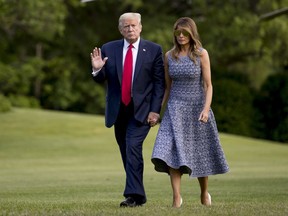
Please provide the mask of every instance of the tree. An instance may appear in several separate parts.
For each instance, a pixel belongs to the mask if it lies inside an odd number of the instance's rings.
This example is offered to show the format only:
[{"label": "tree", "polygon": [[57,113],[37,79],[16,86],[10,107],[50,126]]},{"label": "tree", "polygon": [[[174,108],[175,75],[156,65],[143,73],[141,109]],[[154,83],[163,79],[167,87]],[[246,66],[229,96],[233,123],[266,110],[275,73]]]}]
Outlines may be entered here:
[{"label": "tree", "polygon": [[[269,75],[278,73],[288,66],[288,39],[287,15],[283,15],[268,21],[259,22],[259,18],[262,14],[282,8],[288,5],[288,0],[279,0],[275,1],[265,0],[230,0],[226,1],[196,0],[191,1],[183,0],[127,0],[117,1],[113,0],[93,1],[83,4],[78,0],[59,0],[55,1],[37,0],[0,0],[0,93],[14,105],[23,106],[35,106],[35,99],[38,105],[47,109],[52,109],[103,114],[105,102],[105,85],[96,85],[91,78],[91,67],[89,55],[91,51],[95,46],[99,47],[108,41],[121,38],[117,25],[119,16],[123,13],[129,11],[141,12],[143,26],[142,37],[162,45],[164,53],[172,47],[173,29],[174,22],[180,17],[187,16],[193,18],[197,24],[203,46],[208,50],[211,62],[213,82],[215,91],[213,105],[220,130],[241,134],[254,136],[250,121],[244,117],[251,115],[252,99],[257,91],[262,91],[261,85]],[[225,119],[223,110],[228,109],[234,120],[242,122],[235,128],[235,122]],[[263,117],[256,127],[260,134],[264,126]],[[239,106],[245,107],[247,114],[243,117]],[[284,126],[280,127],[276,129],[278,134],[283,132]]]},{"label": "tree", "polygon": [[284,65],[287,65],[287,58],[282,58],[282,56],[287,56],[288,52],[286,48],[288,43],[286,39],[288,33],[287,24],[287,16],[278,17],[268,22],[259,22],[259,16],[264,13],[283,7],[288,4],[288,0],[272,1],[262,0],[257,1],[251,0],[241,0],[239,1],[222,1],[206,4],[202,11],[202,21],[199,19],[199,29],[202,39],[204,45],[208,50],[210,54],[212,67],[217,71],[224,70],[229,73],[238,72],[246,74],[254,87],[259,89],[261,85],[270,74],[272,74]]},{"label": "tree", "polygon": [[[3,36],[0,45],[3,50],[0,56],[5,56],[4,61],[11,66],[12,70],[16,71],[16,78],[17,76],[20,82],[23,71],[18,70],[32,59],[33,57],[39,59],[35,61],[41,61],[44,57],[43,49],[48,42],[54,39],[55,36],[63,33],[64,27],[64,23],[63,23],[66,13],[66,9],[61,1],[47,1],[49,2],[34,0],[23,0],[19,1],[15,0],[1,0],[0,10],[1,12],[0,22],[1,26],[1,32]],[[43,76],[43,71],[39,64],[35,69],[34,76],[30,81],[33,80],[34,96],[39,98],[41,89],[41,84]]]},{"label": "tree", "polygon": [[228,133],[237,134],[248,136],[255,136],[256,131],[255,126],[253,102],[254,97],[253,96],[255,91],[246,84],[250,82],[245,75],[238,73],[232,73],[230,76],[219,78],[214,81],[213,88],[214,89],[213,98],[212,108],[215,114],[215,117],[217,121],[219,131]]},{"label": "tree", "polygon": [[261,88],[255,99],[255,106],[258,111],[259,115],[259,121],[263,124],[259,124],[261,132],[263,132],[258,134],[262,138],[284,142],[288,142],[288,97],[287,99],[288,91],[288,72],[287,70],[280,73],[269,76]]}]

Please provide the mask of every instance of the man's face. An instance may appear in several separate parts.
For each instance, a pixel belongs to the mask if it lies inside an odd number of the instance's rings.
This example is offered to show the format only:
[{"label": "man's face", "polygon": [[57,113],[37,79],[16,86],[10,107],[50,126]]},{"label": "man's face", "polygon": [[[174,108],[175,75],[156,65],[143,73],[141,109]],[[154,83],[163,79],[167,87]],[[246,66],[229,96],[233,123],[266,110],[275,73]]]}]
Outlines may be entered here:
[{"label": "man's face", "polygon": [[122,34],[125,39],[130,43],[132,43],[136,42],[139,37],[142,30],[142,26],[138,21],[137,19],[129,18],[128,19],[124,19],[122,22],[122,24],[119,29],[121,34]]}]

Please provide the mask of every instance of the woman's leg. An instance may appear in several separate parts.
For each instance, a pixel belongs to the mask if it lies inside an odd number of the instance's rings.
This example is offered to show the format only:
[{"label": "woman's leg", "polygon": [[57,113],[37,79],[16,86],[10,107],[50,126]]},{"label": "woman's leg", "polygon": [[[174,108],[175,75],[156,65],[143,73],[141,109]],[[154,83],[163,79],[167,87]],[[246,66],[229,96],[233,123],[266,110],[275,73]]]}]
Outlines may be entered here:
[{"label": "woman's leg", "polygon": [[171,184],[173,192],[173,207],[177,208],[181,207],[182,201],[180,188],[181,184],[181,172],[178,170],[171,168],[169,168],[169,169]]},{"label": "woman's leg", "polygon": [[200,185],[201,193],[201,202],[203,205],[210,206],[211,204],[211,197],[209,193],[208,192],[208,176],[204,177],[199,177],[198,180]]}]

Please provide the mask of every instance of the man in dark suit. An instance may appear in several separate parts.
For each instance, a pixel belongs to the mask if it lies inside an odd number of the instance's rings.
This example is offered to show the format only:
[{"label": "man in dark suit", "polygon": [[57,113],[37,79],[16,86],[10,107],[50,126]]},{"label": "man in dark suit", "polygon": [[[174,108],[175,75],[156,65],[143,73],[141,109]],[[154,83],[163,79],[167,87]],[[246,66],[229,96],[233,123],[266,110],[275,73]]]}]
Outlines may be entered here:
[{"label": "man in dark suit", "polygon": [[119,17],[119,30],[124,39],[109,42],[103,45],[101,49],[96,47],[91,54],[92,71],[93,79],[97,82],[102,82],[107,81],[107,89],[105,119],[106,126],[111,128],[114,124],[114,132],[120,150],[123,163],[126,174],[126,183],[124,193],[125,200],[120,203],[120,207],[132,207],[139,206],[146,203],[146,196],[143,183],[143,172],[144,168],[142,151],[143,143],[151,127],[155,125],[159,121],[161,105],[165,87],[162,48],[157,44],[140,38],[140,34],[142,30],[141,15],[137,13],[125,13]]}]

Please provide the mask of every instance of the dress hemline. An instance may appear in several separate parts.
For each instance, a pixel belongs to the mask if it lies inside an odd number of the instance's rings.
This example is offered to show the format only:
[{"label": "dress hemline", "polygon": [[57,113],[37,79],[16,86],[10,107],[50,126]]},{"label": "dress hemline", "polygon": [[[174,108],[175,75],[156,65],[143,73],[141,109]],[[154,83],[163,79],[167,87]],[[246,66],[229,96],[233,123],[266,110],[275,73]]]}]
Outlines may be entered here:
[{"label": "dress hemline", "polygon": [[[151,160],[154,165],[154,167],[155,171],[160,172],[167,173],[169,176],[169,167],[171,168],[180,170],[181,174],[188,174],[190,178],[194,178],[205,177],[213,175],[224,174],[230,171],[227,169],[217,172],[211,172],[203,174],[194,174],[192,173],[192,169],[190,168],[185,164],[178,166],[174,166],[168,163],[163,159],[158,157],[153,157]],[[189,169],[190,171],[190,172],[188,171]]]}]

